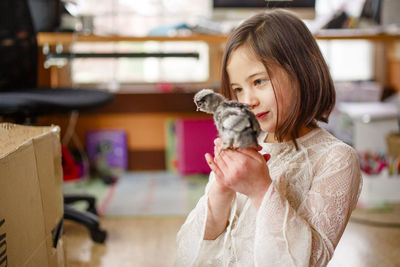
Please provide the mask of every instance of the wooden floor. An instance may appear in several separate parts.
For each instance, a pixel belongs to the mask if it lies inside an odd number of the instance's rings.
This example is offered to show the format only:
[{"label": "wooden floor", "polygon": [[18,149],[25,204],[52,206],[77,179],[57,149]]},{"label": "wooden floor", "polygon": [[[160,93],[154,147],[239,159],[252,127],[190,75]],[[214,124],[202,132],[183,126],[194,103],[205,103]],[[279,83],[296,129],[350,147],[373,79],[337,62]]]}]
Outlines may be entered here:
[{"label": "wooden floor", "polygon": [[[66,221],[64,229],[64,237],[67,267],[124,266],[156,267],[173,266],[176,248],[175,239],[177,232],[184,221],[185,217],[144,217],[142,218],[103,218],[101,222],[102,227],[108,231],[108,239],[105,245],[94,244],[90,239],[87,230],[82,226]],[[328,267],[390,267],[400,266],[400,228],[392,227],[380,227],[366,225],[350,221],[331,261]],[[367,214],[360,217],[366,219],[375,219]]]},{"label": "wooden floor", "polygon": [[182,217],[145,217],[141,218],[103,218],[101,221],[101,226],[108,231],[108,238],[105,245],[96,244],[91,241],[87,230],[82,226],[75,223],[66,221],[64,228],[64,236],[66,259],[66,266],[71,267],[80,267],[115,266],[122,267],[126,266],[133,267],[156,267],[173,266],[176,248],[175,244],[176,234],[186,218]]},{"label": "wooden floor", "polygon": [[347,227],[337,247],[333,258],[328,266],[331,267],[400,267],[400,228],[373,227],[350,222]]}]

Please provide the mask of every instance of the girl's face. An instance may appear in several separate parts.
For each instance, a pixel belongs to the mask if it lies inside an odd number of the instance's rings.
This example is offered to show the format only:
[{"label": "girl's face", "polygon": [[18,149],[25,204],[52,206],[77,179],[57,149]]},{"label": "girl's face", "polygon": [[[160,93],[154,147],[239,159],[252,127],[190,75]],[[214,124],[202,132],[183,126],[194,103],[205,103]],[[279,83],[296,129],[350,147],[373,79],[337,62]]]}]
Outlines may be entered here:
[{"label": "girl's face", "polygon": [[[241,46],[232,52],[227,65],[227,71],[229,78],[231,89],[238,101],[249,105],[251,109],[257,117],[262,130],[271,134],[275,132],[276,128],[276,123],[278,119],[278,106],[279,108],[279,122],[281,123],[286,117],[289,109],[293,103],[293,89],[287,73],[279,66],[274,67],[270,72],[271,78],[268,74],[262,62],[258,60],[246,46]],[[272,84],[274,84],[276,95],[276,100]]]}]

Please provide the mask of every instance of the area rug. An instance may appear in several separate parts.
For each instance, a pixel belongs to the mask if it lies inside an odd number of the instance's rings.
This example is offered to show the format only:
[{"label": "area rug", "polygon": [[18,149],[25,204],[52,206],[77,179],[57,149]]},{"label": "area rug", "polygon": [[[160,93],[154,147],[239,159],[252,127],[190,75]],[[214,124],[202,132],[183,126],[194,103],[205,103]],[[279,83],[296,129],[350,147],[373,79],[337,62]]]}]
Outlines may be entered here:
[{"label": "area rug", "polygon": [[84,181],[76,183],[69,183],[64,186],[64,193],[88,193],[95,196],[98,204],[97,206],[99,214],[103,216],[176,216],[187,215],[195,206],[200,197],[204,194],[205,186],[209,177],[202,175],[197,175],[183,176],[173,172],[155,171],[150,172],[128,172],[122,175],[114,185],[107,186],[99,180],[95,181]]}]

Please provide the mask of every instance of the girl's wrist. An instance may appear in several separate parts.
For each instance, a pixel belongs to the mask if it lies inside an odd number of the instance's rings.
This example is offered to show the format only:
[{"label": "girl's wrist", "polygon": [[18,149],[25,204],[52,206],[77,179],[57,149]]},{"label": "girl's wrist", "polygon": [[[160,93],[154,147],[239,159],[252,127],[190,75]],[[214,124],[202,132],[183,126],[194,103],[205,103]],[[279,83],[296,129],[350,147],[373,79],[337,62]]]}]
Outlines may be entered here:
[{"label": "girl's wrist", "polygon": [[225,186],[221,184],[217,181],[216,180],[213,186],[214,191],[219,195],[222,195],[226,197],[233,197],[235,195],[235,191],[234,191],[228,187]]},{"label": "girl's wrist", "polygon": [[269,188],[270,184],[270,183],[264,187],[260,188],[260,190],[259,190],[251,196],[249,196],[249,197],[253,204],[257,209],[261,206],[262,200],[263,200],[265,195]]}]

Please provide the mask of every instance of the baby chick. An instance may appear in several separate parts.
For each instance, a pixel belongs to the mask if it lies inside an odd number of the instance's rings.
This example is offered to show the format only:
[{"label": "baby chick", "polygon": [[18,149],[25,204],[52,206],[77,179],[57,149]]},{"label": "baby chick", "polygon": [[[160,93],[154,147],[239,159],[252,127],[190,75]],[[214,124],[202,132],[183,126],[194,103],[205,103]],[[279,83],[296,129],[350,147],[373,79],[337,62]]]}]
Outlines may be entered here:
[{"label": "baby chick", "polygon": [[219,94],[210,89],[203,89],[194,95],[194,101],[198,110],[211,114],[213,114],[214,122],[219,133],[219,137],[221,138],[223,143],[222,148],[224,149],[231,148],[238,149],[236,148],[258,147],[257,137],[261,131],[259,123],[254,113],[250,110],[248,105],[232,100],[228,100]]}]

